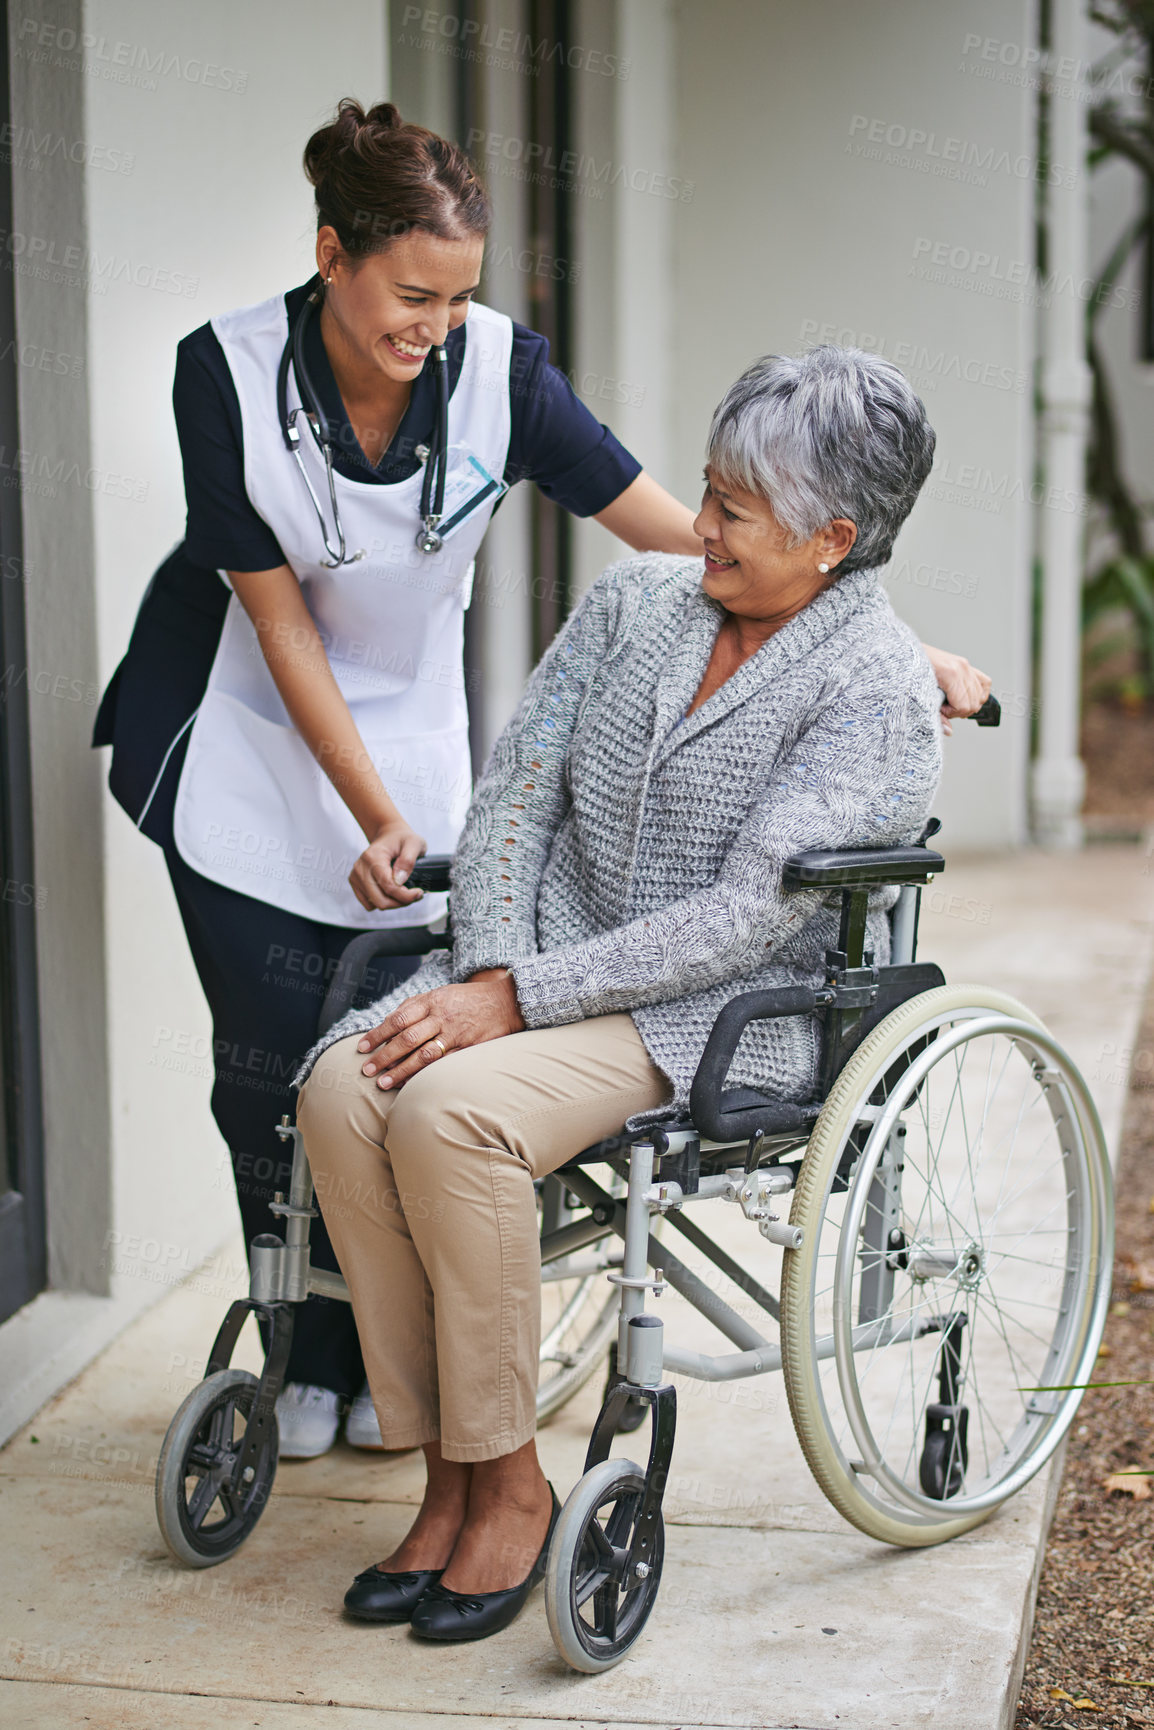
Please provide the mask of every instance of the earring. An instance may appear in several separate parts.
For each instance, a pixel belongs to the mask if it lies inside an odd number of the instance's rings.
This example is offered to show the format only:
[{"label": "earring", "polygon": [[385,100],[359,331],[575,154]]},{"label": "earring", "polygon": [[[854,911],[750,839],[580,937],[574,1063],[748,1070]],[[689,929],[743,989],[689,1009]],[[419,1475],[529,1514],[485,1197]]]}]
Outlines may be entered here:
[{"label": "earring", "polygon": [[831,566],[826,562],[821,562],[818,566],[818,571],[823,574],[827,574]]},{"label": "earring", "polygon": [[325,279],[326,285],[330,285],[333,279],[331,272]]}]

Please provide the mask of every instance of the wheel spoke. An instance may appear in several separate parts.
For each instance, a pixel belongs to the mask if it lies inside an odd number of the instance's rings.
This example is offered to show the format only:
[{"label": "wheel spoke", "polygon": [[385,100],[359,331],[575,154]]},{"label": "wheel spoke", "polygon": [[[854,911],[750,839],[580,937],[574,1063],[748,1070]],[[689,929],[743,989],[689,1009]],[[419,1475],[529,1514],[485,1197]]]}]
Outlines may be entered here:
[{"label": "wheel spoke", "polygon": [[[971,1394],[971,1409],[977,1416],[984,1461],[988,1467],[993,1457],[986,1426],[985,1405],[981,1394],[975,1358],[975,1345],[976,1327],[970,1327],[971,1338],[967,1346],[967,1357],[964,1386]],[[995,1427],[991,1415],[991,1428]]]},{"label": "wheel spoke", "polygon": [[219,1486],[215,1474],[210,1473],[201,1478],[187,1504],[189,1523],[195,1531],[200,1529],[207,1514],[217,1498]]},{"label": "wheel spoke", "polygon": [[619,1552],[623,1548],[640,1509],[641,1493],[634,1492],[623,1496],[617,1501],[605,1526],[605,1534],[615,1553]]},{"label": "wheel spoke", "polygon": [[[975,1151],[980,1165],[981,1136],[984,1131],[984,1118],[979,1132],[977,1148],[973,1147],[969,1130],[962,1077],[966,1047],[957,1047],[954,1053],[958,1078],[958,1100],[961,1123],[962,1142],[970,1184],[970,1197],[975,1216],[977,1209],[977,1181],[974,1159]],[[955,1196],[962,1186],[964,1173],[959,1169],[958,1181],[955,1191]]]},{"label": "wheel spoke", "polygon": [[[1004,1313],[991,1284],[987,1283],[978,1292],[979,1298],[988,1304],[996,1315],[999,1327],[1004,1337]],[[1014,1326],[1021,1332],[1027,1334],[1045,1350],[1049,1351],[1052,1341],[1019,1318],[1013,1317]],[[1006,1299],[1007,1303],[1012,1302],[1018,1307],[1044,1308],[1052,1315],[1054,1311],[1053,1305],[1041,1305],[1022,1298]],[[1007,1350],[1010,1342],[1006,1337]]]},{"label": "wheel spoke", "polygon": [[243,1519],[245,1511],[243,1501],[234,1488],[227,1483],[222,1483],[219,1494],[222,1507],[230,1521],[239,1521]]},{"label": "wheel spoke", "polygon": [[[991,1212],[991,1220],[996,1221],[1004,1211],[1018,1201],[1033,1187],[1044,1179],[1045,1173],[1037,1174],[1031,1173],[1016,1191],[1002,1200],[997,1209]],[[1031,1163],[1052,1131],[1044,1131],[1032,1154],[1027,1157],[1027,1164]],[[1054,1162],[1050,1169],[1055,1172],[1058,1168]]]},{"label": "wheel spoke", "polygon": [[[1031,1102],[1027,1089],[1024,1086],[1021,1101],[1007,1150],[999,1191],[994,1203],[993,1215],[995,1218],[1002,1205],[1005,1187],[1022,1122]],[[1007,1047],[1007,1064],[1013,1047]],[[1035,1086],[1034,1102],[1037,1102],[1037,1091]]]},{"label": "wheel spoke", "polygon": [[577,1606],[581,1607],[596,1593],[604,1587],[609,1577],[604,1567],[597,1567],[578,1575],[574,1590],[574,1596]]},{"label": "wheel spoke", "polygon": [[224,1401],[213,1410],[209,1418],[207,1444],[212,1450],[218,1451],[231,1441],[235,1402],[230,1399]]},{"label": "wheel spoke", "polygon": [[611,1568],[615,1554],[615,1546],[595,1516],[588,1529],[587,1540],[592,1546],[597,1556],[598,1565],[605,1569]]},{"label": "wheel spoke", "polygon": [[[1017,1295],[1007,1295],[1001,1300],[1001,1304],[1008,1311],[1012,1305],[1014,1309],[1025,1308],[1041,1310],[1052,1316],[1054,1312],[1054,1304],[1030,1299]],[[1048,1346],[1048,1341],[1041,1335],[1034,1333],[1033,1337],[1037,1338],[1042,1345]],[[1016,1324],[1027,1332],[1033,1332],[1023,1321]],[[1029,1263],[1027,1264],[1039,1267],[1043,1264]]]},{"label": "wheel spoke", "polygon": [[[1028,1380],[1033,1372],[1020,1353],[1015,1350],[1010,1341],[1004,1316],[992,1287],[987,1286],[977,1292],[978,1302],[984,1302],[1003,1343],[1017,1378]],[[1027,1333],[1045,1349],[1049,1349],[1051,1342],[1018,1320],[1015,1324],[1020,1331]]]},{"label": "wheel spoke", "polygon": [[[960,1218],[947,1200],[943,1191],[936,1187],[927,1170],[923,1173],[907,1152],[905,1164],[907,1172],[912,1168],[915,1176],[919,1178],[925,1187],[926,1193],[919,1219],[923,1217],[927,1206],[936,1198],[944,1215],[943,1223],[947,1228],[952,1225],[956,1230],[958,1237],[965,1239],[970,1235],[969,1229],[964,1221]],[[952,1247],[955,1241],[951,1232],[950,1241]]]},{"label": "wheel spoke", "polygon": [[598,1634],[608,1641],[615,1641],[617,1634],[618,1590],[616,1581],[610,1581],[600,1588],[595,1599],[595,1626]]}]

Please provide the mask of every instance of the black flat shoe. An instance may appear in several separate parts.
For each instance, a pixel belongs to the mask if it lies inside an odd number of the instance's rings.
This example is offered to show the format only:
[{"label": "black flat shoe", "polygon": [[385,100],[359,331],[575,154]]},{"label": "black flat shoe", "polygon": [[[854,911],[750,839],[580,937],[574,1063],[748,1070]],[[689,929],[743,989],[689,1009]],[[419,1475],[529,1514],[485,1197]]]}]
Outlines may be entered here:
[{"label": "black flat shoe", "polygon": [[411,1626],[414,1633],[426,1639],[457,1642],[483,1639],[508,1627],[520,1612],[532,1590],[544,1577],[549,1548],[561,1507],[555,1491],[550,1483],[553,1502],[548,1530],[541,1550],[526,1580],[516,1587],[489,1593],[459,1593],[435,1583],[426,1591],[412,1613]]},{"label": "black flat shoe", "polygon": [[345,1595],[344,1608],[349,1615],[372,1622],[399,1624],[407,1622],[420,1598],[440,1580],[443,1570],[400,1572],[390,1573],[375,1566],[358,1575]]}]

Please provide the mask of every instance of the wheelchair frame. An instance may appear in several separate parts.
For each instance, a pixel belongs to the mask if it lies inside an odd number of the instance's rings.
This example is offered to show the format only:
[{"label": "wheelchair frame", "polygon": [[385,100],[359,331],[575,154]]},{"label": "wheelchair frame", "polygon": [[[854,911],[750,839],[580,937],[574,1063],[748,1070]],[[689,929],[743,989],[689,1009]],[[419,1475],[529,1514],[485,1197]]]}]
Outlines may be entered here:
[{"label": "wheelchair frame", "polygon": [[[619,1292],[615,1364],[580,1479],[558,1520],[546,1582],[546,1609],[555,1645],[570,1666],[591,1673],[618,1663],[639,1635],[656,1599],[664,1544],[661,1506],[676,1430],[676,1392],[667,1374],[721,1382],[784,1368],[795,1429],[821,1488],[848,1520],[885,1541],[915,1545],[943,1541],[983,1519],[1046,1463],[1072,1420],[1101,1337],[1109,1295],[1112,1231],[1109,1170],[1094,1106],[1073,1064],[1026,1009],[980,988],[945,988],[940,968],[915,960],[920,892],[946,862],[925,845],[936,822],[916,847],[799,854],[784,867],[785,886],[841,891],[840,933],[822,985],[751,992],[732,999],[718,1015],[692,1085],[689,1116],[590,1148],[554,1175],[588,1214],[542,1232],[542,1266],[574,1267],[568,1258],[612,1235],[623,1240],[622,1264],[606,1273]],[[979,1322],[990,1249],[973,1235],[959,1248],[951,1225],[945,1247],[903,1224],[904,1112],[917,1111],[931,1069],[969,1041],[998,1037],[1023,1059],[1050,1114],[1076,1224],[1068,1227],[1060,1313],[1070,1312],[1044,1362],[1047,1379],[1024,1405],[1018,1449],[982,1493],[969,1494],[966,1390],[979,1376],[967,1354]],[[277,1132],[294,1147],[289,1191],[270,1204],[286,1234],[253,1239],[249,1296],[232,1303],[209,1356],[205,1379],[174,1418],[157,1467],[157,1511],[169,1549],[192,1566],[213,1565],[237,1549],[263,1512],[276,1466],[275,1408],[291,1341],[292,1307],[311,1293],[348,1301],[344,1279],[310,1265],[308,1232],[316,1211],[304,1140],[286,1118]],[[752,1021],[816,1012],[824,1023],[819,1098],[797,1105],[724,1085],[738,1042]],[[926,1425],[917,1467],[891,1461],[854,1368],[855,1354],[881,1363],[883,1350],[937,1335],[938,1400],[922,1399]],[[719,1199],[737,1207],[784,1256],[781,1295],[776,1298],[686,1214],[696,1203]],[[322,1010],[322,1028],[349,1007],[370,957],[451,945],[445,931],[369,932],[350,943]],[[783,1330],[773,1345],[650,1230],[654,1215],[662,1218]],[[665,1343],[662,1323],[646,1304],[669,1286],[714,1324],[734,1350],[712,1356]],[[869,894],[896,883],[891,965],[878,968],[864,946]],[[814,1257],[823,1231],[838,1241],[830,1331],[816,1335]],[[271,1339],[260,1381],[228,1366],[247,1314],[263,1317]],[[895,1321],[895,1281],[923,1291],[936,1281],[952,1281],[956,1307],[932,1313],[923,1302]],[[816,1365],[834,1362],[855,1458],[831,1438],[830,1391]],[[647,1464],[609,1458],[614,1436],[651,1417]],[[447,887],[448,861],[425,860],[411,879],[428,889]],[[624,1199],[603,1186],[584,1167],[606,1164],[627,1184]],[[844,1194],[851,1228],[840,1229],[830,1197]],[[218,1497],[226,1517],[209,1528],[204,1517]],[[773,1210],[793,1194],[789,1221]],[[809,1273],[795,1275],[809,1240]]]}]

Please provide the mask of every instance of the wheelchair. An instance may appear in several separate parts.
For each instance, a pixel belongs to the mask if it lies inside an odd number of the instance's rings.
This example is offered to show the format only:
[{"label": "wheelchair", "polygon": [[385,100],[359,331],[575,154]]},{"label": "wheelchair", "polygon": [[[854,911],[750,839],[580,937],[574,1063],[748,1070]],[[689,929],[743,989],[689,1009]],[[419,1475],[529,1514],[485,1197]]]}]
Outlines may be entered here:
[{"label": "wheelchair", "polygon": [[[558,1410],[610,1359],[606,1390],[580,1479],[567,1498],[551,1545],[544,1593],[555,1648],[577,1672],[596,1673],[617,1664],[638,1638],[657,1600],[664,1552],[662,1505],[675,1440],[677,1392],[670,1375],[714,1384],[782,1371],[795,1432],[817,1484],[846,1521],[884,1544],[935,1545],[979,1525],[1052,1458],[1075,1415],[1101,1340],[1110,1294],[1113,1236],[1112,1179],[1097,1110],[1074,1064],[1031,1010],[996,989],[946,983],[940,967],[916,958],[921,889],[945,868],[932,821],[916,846],[802,853],[785,863],[785,888],[840,896],[840,933],[821,982],[744,993],[719,1012],[695,1076],[688,1112],[592,1146],[538,1186],[544,1313],[538,1407],[542,1420]],[[250,1294],[230,1305],[200,1382],[174,1416],[159,1457],[155,1497],[160,1528],[174,1557],[193,1567],[213,1566],[237,1551],[263,1514],[278,1464],[275,1409],[291,1339],[294,1306],[312,1292],[348,1300],[344,1279],[308,1261],[314,1190],[300,1133],[285,1119],[278,1132],[294,1149],[289,1191],[270,1204],[284,1231],[253,1239]],[[819,1084],[811,1101],[790,1103],[726,1083],[741,1035],[755,1021],[814,1014],[821,1025]],[[371,956],[452,945],[445,929],[367,932],[350,942],[322,1009],[322,1030],[347,1011]],[[706,1202],[738,1212],[781,1256],[777,1295],[697,1223]],[[708,1355],[669,1343],[649,1300],[669,1288],[704,1315],[732,1349]],[[896,886],[890,964],[879,967],[865,945],[870,893]],[[252,1312],[263,1320],[268,1349],[260,1379],[229,1364],[243,1322]],[[649,1424],[644,1463],[610,1454],[616,1435]],[[410,880],[430,890],[448,887],[448,860],[423,860]],[[678,1237],[711,1266],[708,1282],[673,1250]],[[750,1307],[778,1325],[776,1344],[747,1319]],[[742,1314],[718,1292],[723,1281],[746,1301]]]}]

